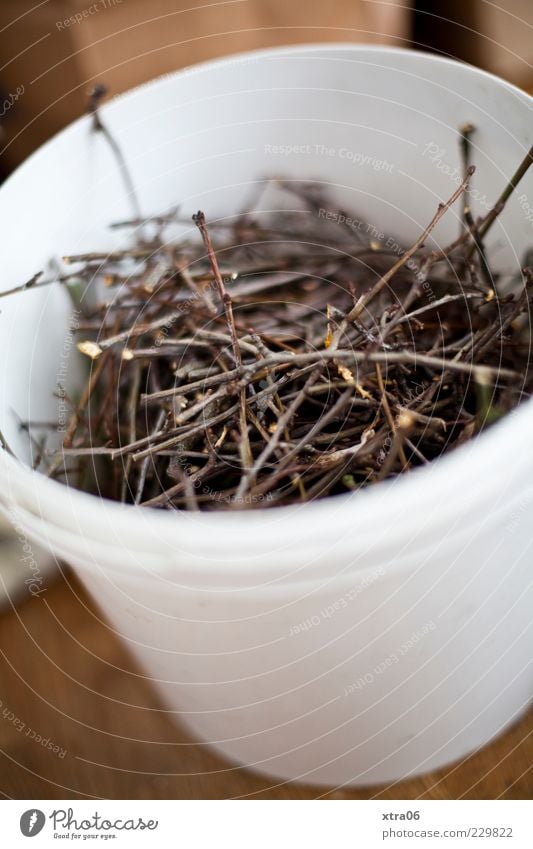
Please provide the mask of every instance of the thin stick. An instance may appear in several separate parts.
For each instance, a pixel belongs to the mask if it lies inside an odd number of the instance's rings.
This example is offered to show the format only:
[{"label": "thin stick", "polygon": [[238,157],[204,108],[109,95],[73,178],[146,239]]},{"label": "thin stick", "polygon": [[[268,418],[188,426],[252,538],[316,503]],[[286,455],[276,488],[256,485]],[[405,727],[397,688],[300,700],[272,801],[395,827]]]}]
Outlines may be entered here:
[{"label": "thin stick", "polygon": [[[189,438],[205,431],[209,428],[226,421],[230,417],[239,410],[239,405],[235,404],[227,410],[213,417],[208,422],[203,422],[168,439],[154,446],[133,454],[133,460],[137,461],[145,458],[145,457],[158,452],[163,449],[169,448]],[[131,445],[127,447],[131,450]]]},{"label": "thin stick", "polygon": [[[472,151],[471,135],[475,132],[475,128],[473,124],[469,123],[465,123],[460,129],[460,146],[463,163],[463,177],[466,179],[469,169],[471,165]],[[466,218],[468,207],[468,203],[465,192],[463,207],[463,224]]]},{"label": "thin stick", "polygon": [[464,179],[456,190],[445,203],[440,203],[434,216],[416,241],[378,281],[374,285],[368,292],[361,297],[346,317],[346,323],[355,321],[371,301],[406,263],[424,244],[427,238],[444,215],[467,188],[469,179],[475,170],[475,166],[470,166]]},{"label": "thin stick", "polygon": [[251,364],[245,364],[239,369],[235,369],[197,381],[186,386],[180,386],[141,396],[141,402],[150,403],[170,397],[176,394],[185,394],[207,385],[211,386],[245,376],[247,380],[266,369],[290,366],[298,366],[329,361],[338,358],[358,364],[371,363],[400,363],[426,366],[430,368],[445,369],[468,374],[472,373],[490,377],[515,379],[519,374],[511,369],[491,367],[486,365],[468,364],[428,355],[414,351],[405,350],[385,352],[379,351],[336,350],[327,349],[287,356],[287,354],[272,354]]},{"label": "thin stick", "polygon": [[[476,435],[481,427],[505,414],[533,391],[533,368],[528,357],[526,316],[531,298],[531,276],[526,268],[522,296],[513,299],[492,277],[480,229],[490,218],[474,220],[465,197],[472,168],[471,127],[463,127],[461,141],[464,180],[409,249],[403,249],[389,239],[390,250],[371,240],[372,228],[343,211],[333,212],[332,200],[317,182],[270,181],[270,185],[298,195],[303,204],[271,204],[260,221],[242,213],[208,229],[203,212],[193,218],[200,237],[164,242],[163,227],[177,217],[177,209],[148,221],[136,218],[135,245],[122,251],[73,255],[82,281],[100,280],[113,290],[71,327],[82,353],[98,361],[85,385],[86,392],[99,369],[103,369],[92,393],[77,404],[67,399],[67,432],[60,452],[44,451],[52,460],[56,475],[71,485],[84,485],[71,477],[93,466],[102,496],[175,511],[303,503],[332,493],[349,492],[426,463],[440,452]],[[445,250],[424,249],[424,239],[457,198],[462,234]],[[465,412],[464,396],[476,400],[476,413]],[[46,282],[37,277],[16,291]]]},{"label": "thin stick", "polygon": [[0,447],[9,454],[13,457],[16,458],[16,456],[12,450],[9,444],[3,434],[1,430],[0,431]]},{"label": "thin stick", "polygon": [[[137,361],[134,365],[134,373],[128,401],[128,416],[129,420],[128,425],[130,442],[136,441],[136,424],[138,400],[141,380],[141,370],[140,365]],[[125,466],[121,489],[121,501],[125,503],[129,486],[129,475],[131,471],[132,460],[128,455]]]},{"label": "thin stick", "polygon": [[[380,364],[376,362],[375,367],[378,386],[380,392],[382,405],[390,430],[393,435],[393,439],[396,436],[397,428],[389,403],[382,375]],[[404,468],[408,468],[408,462],[403,449],[402,442],[400,441],[397,446],[399,455]]]},{"label": "thin stick", "polygon": [[[142,506],[158,506],[170,502],[173,497],[185,490],[185,484],[182,480],[181,482],[161,493],[157,496],[149,500],[142,503]],[[195,483],[205,481],[209,474],[212,473],[215,462],[214,458],[210,456],[204,468],[195,473],[188,478],[193,487]]]},{"label": "thin stick", "polygon": [[184,493],[186,507],[191,511],[196,512],[200,509],[198,504],[194,482],[192,477],[187,474],[187,472],[178,465],[176,468],[176,473],[180,481],[180,484]]},{"label": "thin stick", "polygon": [[135,218],[141,218],[142,215],[137,193],[129,168],[123,154],[120,146],[101,119],[99,111],[99,107],[103,99],[107,93],[107,89],[103,84],[98,84],[92,90],[89,97],[88,112],[93,116],[93,129],[98,132],[102,133],[109,145],[116,159],[126,190],[128,198],[131,202],[133,214]]},{"label": "thin stick", "polygon": [[307,393],[307,389],[315,383],[319,376],[321,370],[317,369],[311,373],[304,385],[295,398],[278,420],[276,428],[271,438],[249,470],[242,477],[236,495],[236,502],[243,498],[246,491],[255,480],[257,475],[274,451],[283,435],[283,431],[306,398]]},{"label": "thin stick", "polygon": [[405,457],[403,446],[404,438],[403,434],[400,430],[396,429],[393,432],[392,443],[377,476],[377,481],[383,480],[390,475],[399,456],[402,466],[402,471],[404,471],[407,467],[402,458],[402,454]]},{"label": "thin stick", "polygon": [[[483,220],[478,229],[478,233],[480,237],[484,237],[496,219],[502,211],[507,201],[533,162],[533,146],[532,146],[514,173],[509,182],[503,190],[496,203]],[[472,254],[475,247],[471,246],[468,256]]]},{"label": "thin stick", "polygon": [[115,345],[155,331],[162,328],[173,326],[178,319],[183,316],[183,310],[177,310],[149,323],[140,324],[107,338],[99,340],[96,342],[79,342],[78,349],[92,359],[97,359],[102,353]]},{"label": "thin stick", "polygon": [[[134,502],[137,506],[141,503],[146,481],[148,468],[151,461],[151,457],[147,456],[141,465],[139,474],[139,478]],[[155,432],[158,432],[162,427],[166,417],[165,411],[161,409],[155,427]]]},{"label": "thin stick", "polygon": [[484,295],[482,293],[474,292],[464,292],[454,295],[446,295],[441,298],[400,317],[396,322],[396,326],[405,323],[418,316],[427,312],[429,312],[440,307],[460,300],[483,299]]},{"label": "thin stick", "polygon": [[[82,393],[79,403],[72,414],[66,429],[62,445],[63,448],[71,448],[74,437],[80,421],[81,415],[85,409],[91,397],[106,364],[106,360],[104,356],[92,370],[89,378]],[[59,468],[62,462],[61,449],[56,453],[56,459],[51,464],[47,472],[49,476],[53,475]]]}]

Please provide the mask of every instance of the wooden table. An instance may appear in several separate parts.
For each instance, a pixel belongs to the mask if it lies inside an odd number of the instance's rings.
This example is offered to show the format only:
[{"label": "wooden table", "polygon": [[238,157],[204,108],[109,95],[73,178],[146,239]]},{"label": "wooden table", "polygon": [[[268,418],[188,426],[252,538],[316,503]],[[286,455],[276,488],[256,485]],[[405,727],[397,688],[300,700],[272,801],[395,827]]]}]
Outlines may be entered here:
[{"label": "wooden table", "polygon": [[304,799],[317,797],[367,799],[532,798],[533,712],[480,752],[459,763],[422,778],[383,787],[344,791],[312,788],[296,784],[270,782],[224,762],[176,728],[116,637],[98,618],[98,613],[69,572],[38,599],[33,597],[0,618],[0,792],[9,798],[137,798],[216,799],[221,798]]}]

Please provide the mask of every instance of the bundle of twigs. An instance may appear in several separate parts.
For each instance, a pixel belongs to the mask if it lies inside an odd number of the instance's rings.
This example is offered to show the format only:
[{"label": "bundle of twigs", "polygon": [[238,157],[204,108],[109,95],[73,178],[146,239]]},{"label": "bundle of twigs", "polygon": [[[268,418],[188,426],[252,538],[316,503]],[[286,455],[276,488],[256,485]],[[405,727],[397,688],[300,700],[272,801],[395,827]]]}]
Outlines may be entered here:
[{"label": "bundle of twigs", "polygon": [[[79,349],[90,358],[90,373],[80,399],[71,402],[71,416],[59,451],[40,450],[38,460],[47,473],[79,486],[95,486],[102,495],[130,503],[179,509],[245,508],[304,502],[357,489],[423,465],[476,434],[532,393],[533,375],[529,362],[532,273],[527,267],[506,294],[486,255],[484,237],[533,158],[530,152],[489,214],[475,222],[467,205],[469,181],[474,171],[468,160],[469,127],[461,136],[465,153],[464,180],[408,250],[391,240],[376,241],[371,227],[352,226],[353,218],[335,211],[318,184],[276,180],[263,184],[297,196],[302,210],[271,213],[249,211],[208,225],[202,211],[194,215],[194,237],[172,242],[164,236],[178,213],[117,223],[135,236],[131,246],[120,252],[65,257],[66,262],[77,264],[74,276],[104,282],[110,297],[97,305],[80,326]],[[444,250],[428,250],[424,244],[437,223],[460,197],[463,205],[461,235]]]}]

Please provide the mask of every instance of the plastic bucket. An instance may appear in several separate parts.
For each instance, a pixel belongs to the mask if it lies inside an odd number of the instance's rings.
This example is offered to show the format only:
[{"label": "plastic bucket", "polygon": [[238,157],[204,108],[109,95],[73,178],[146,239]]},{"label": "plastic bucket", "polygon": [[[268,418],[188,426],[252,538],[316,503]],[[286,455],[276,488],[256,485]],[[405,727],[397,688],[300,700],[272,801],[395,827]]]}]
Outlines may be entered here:
[{"label": "plastic bucket", "polygon": [[[531,694],[531,522],[533,518],[533,406],[530,401],[478,439],[424,469],[369,490],[300,507],[226,514],[179,515],[110,503],[44,478],[27,468],[28,437],[17,428],[17,416],[32,421],[55,420],[58,414],[54,392],[65,358],[71,375],[77,371],[70,302],[59,284],[4,299],[0,316],[0,427],[23,463],[0,451],[2,509],[12,512],[27,535],[70,563],[180,721],[231,761],[278,778],[334,785],[392,781],[442,766],[483,744],[524,711]],[[426,55],[387,48],[324,45],[268,50],[205,64],[157,80],[111,102],[102,115],[122,145],[147,215],[180,203],[184,217],[201,208],[212,218],[239,210],[258,177],[278,173],[323,182],[341,208],[352,209],[407,244],[414,239],[454,188],[459,170],[457,127],[468,120],[475,125],[476,173],[470,202],[476,215],[493,203],[532,141],[531,99],[514,87],[471,67]],[[105,143],[82,118],[40,149],[0,188],[0,217],[5,247],[0,258],[3,290],[27,280],[55,255],[115,247],[118,237],[106,225],[131,214],[129,201]],[[533,178],[528,174],[491,231],[490,244],[499,271],[516,270],[533,239],[529,202],[533,203]],[[439,225],[434,241],[446,244],[458,231],[457,207]]]}]

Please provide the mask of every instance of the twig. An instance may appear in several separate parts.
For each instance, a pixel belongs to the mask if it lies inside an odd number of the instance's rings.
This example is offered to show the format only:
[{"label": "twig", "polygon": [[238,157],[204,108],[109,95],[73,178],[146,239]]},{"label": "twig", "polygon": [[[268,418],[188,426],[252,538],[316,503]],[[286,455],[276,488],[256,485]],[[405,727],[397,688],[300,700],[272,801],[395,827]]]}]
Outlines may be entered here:
[{"label": "twig", "polygon": [[[138,484],[134,502],[137,506],[141,503],[145,487],[147,474],[149,465],[152,460],[151,456],[147,456],[142,463],[140,468]],[[161,409],[155,427],[155,432],[158,432],[163,425],[166,417],[165,411]]]},{"label": "twig", "polygon": [[318,379],[320,372],[318,368],[311,373],[300,391],[278,420],[275,430],[271,438],[251,467],[242,477],[236,495],[236,500],[242,499],[246,492],[256,479],[257,475],[273,452],[277,446],[282,436],[284,429],[306,398],[307,391]]},{"label": "twig", "polygon": [[447,211],[464,192],[467,187],[470,176],[474,173],[476,167],[470,166],[464,179],[446,203],[440,203],[435,214],[430,222],[416,241],[379,280],[374,285],[366,294],[362,296],[346,317],[346,323],[354,322],[371,301],[406,263],[424,244],[427,238]]},{"label": "twig", "polygon": [[[516,170],[499,197],[496,203],[483,220],[478,229],[478,233],[481,238],[484,237],[494,222],[503,210],[509,198],[533,162],[533,146],[532,146]],[[471,256],[474,248],[473,245],[466,256]]]},{"label": "twig", "polygon": [[[269,180],[270,188],[299,195],[305,209],[287,209],[286,200],[256,214],[249,211],[213,224],[217,234],[216,252],[202,212],[193,217],[202,238],[163,241],[163,227],[179,218],[176,209],[159,216],[121,223],[136,227],[133,246],[108,253],[95,252],[67,257],[82,266],[73,276],[113,287],[110,296],[88,310],[76,330],[79,350],[96,361],[78,404],[64,397],[70,409],[63,449],[52,454],[51,474],[71,485],[90,485],[74,478],[93,467],[97,493],[129,503],[171,509],[255,508],[305,502],[327,495],[352,491],[420,465],[478,432],[533,392],[526,317],[532,308],[532,275],[526,267],[519,299],[504,293],[492,274],[481,231],[491,218],[474,220],[465,196],[472,171],[471,127],[462,127],[463,181],[410,248],[403,252],[384,236],[373,242],[371,227],[341,211],[326,223],[320,220],[333,203],[319,183]],[[462,197],[462,234],[445,249],[424,250],[424,240],[458,197]],[[47,283],[37,277],[15,291]],[[102,131],[95,98],[93,113],[96,130]],[[166,474],[175,481],[162,492]]]},{"label": "twig", "polygon": [[[380,392],[383,409],[391,432],[394,439],[397,429],[388,400],[386,391],[382,375],[380,364],[376,363],[375,367],[378,386]],[[403,467],[407,469],[408,463],[403,448],[401,440],[398,443],[397,448]]]},{"label": "twig", "polygon": [[0,431],[0,447],[9,454],[13,457],[16,458],[16,456],[10,446],[3,434],[1,430]]},{"label": "twig", "polygon": [[21,292],[26,291],[37,286],[39,288],[44,285],[56,281],[54,280],[45,281],[42,283],[38,284],[39,279],[43,276],[43,272],[41,271],[37,273],[25,283],[4,291],[0,292],[0,298],[6,297]]}]

